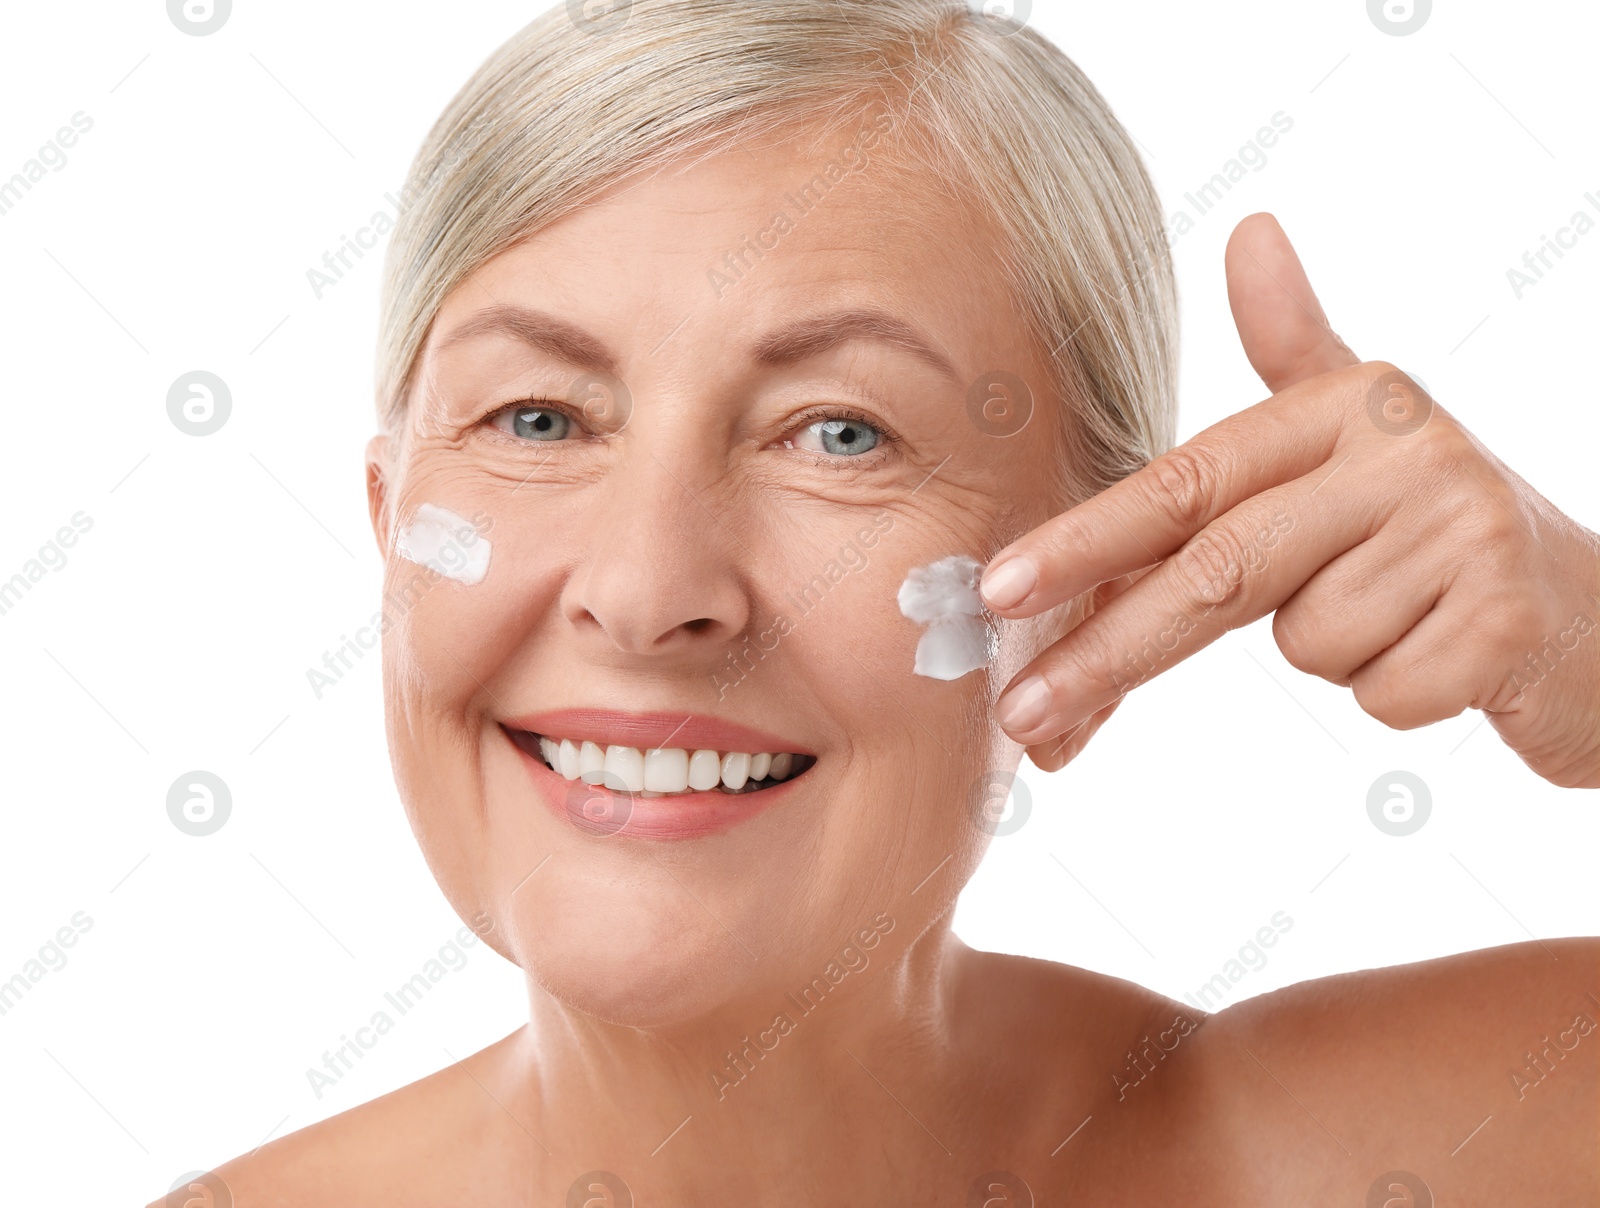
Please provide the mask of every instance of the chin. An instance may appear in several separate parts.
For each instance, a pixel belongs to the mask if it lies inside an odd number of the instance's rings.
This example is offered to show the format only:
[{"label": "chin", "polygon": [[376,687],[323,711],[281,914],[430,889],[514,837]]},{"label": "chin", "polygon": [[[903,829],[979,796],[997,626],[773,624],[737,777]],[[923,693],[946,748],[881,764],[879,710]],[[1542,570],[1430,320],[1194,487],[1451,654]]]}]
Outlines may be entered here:
[{"label": "chin", "polygon": [[635,915],[623,911],[594,914],[588,923],[575,927],[569,919],[556,926],[547,918],[537,934],[519,947],[520,962],[535,985],[564,1006],[609,1024],[649,1030],[664,1029],[719,1013],[739,991],[736,969],[731,971],[727,937],[719,930],[714,936],[670,928],[638,928]]}]

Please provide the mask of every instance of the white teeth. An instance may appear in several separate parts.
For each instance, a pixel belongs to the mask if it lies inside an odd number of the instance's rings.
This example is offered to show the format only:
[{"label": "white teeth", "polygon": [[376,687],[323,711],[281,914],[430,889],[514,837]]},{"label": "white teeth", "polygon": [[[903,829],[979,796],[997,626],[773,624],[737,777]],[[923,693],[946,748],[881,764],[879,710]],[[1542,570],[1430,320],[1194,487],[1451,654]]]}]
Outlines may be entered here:
[{"label": "white teeth", "polygon": [[579,751],[578,775],[585,783],[598,784],[603,780],[605,757],[605,749],[593,742],[584,740]]},{"label": "white teeth", "polygon": [[709,790],[717,786],[721,778],[721,759],[717,751],[703,749],[695,751],[688,761],[688,774],[687,783],[689,788],[699,791]]},{"label": "white teeth", "polygon": [[549,765],[571,781],[578,779],[578,744],[564,737],[555,751],[555,759]]},{"label": "white teeth", "polygon": [[628,792],[638,793],[644,789],[644,760],[638,748],[610,744],[605,750],[604,772],[608,778],[614,776]]},{"label": "white teeth", "polygon": [[741,789],[749,778],[751,758],[747,753],[731,752],[724,755],[721,762],[721,781],[728,788],[734,790]]},{"label": "white teeth", "polygon": [[682,749],[650,749],[645,752],[643,759],[643,789],[665,793],[684,791],[688,787],[689,771],[689,754]]},{"label": "white teeth", "polygon": [[606,785],[650,798],[692,792],[703,792],[718,789],[732,793],[750,791],[787,778],[810,766],[811,757],[787,752],[770,753],[720,752],[711,749],[657,748],[645,749],[620,745],[603,746],[590,740],[558,739],[537,736],[538,749],[547,764],[566,780]]}]

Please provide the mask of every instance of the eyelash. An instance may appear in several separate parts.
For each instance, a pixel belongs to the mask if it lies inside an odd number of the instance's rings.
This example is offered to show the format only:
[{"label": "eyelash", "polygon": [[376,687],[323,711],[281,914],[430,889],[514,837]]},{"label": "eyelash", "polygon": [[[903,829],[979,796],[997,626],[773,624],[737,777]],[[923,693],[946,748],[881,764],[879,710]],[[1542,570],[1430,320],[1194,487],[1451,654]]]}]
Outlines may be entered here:
[{"label": "eyelash", "polygon": [[[582,431],[582,418],[563,402],[541,397],[530,397],[507,403],[494,408],[482,416],[478,423],[496,437],[520,446],[538,443],[518,438],[498,428],[495,423],[500,417],[519,410],[543,410],[561,414]],[[585,431],[584,435],[593,436]]]},{"label": "eyelash", "polygon": [[[891,446],[900,442],[900,437],[880,421],[847,406],[820,404],[807,409],[796,418],[782,439],[787,443],[791,436],[816,423],[832,420],[843,420],[865,425],[879,433],[880,441],[868,454],[852,457],[844,457],[790,447],[792,451],[805,455],[815,464],[841,467],[871,465],[881,462]],[[570,422],[582,429],[582,419],[563,403],[543,398],[527,398],[502,405],[488,412],[480,422],[492,432],[519,445],[533,442],[521,440],[496,428],[494,421],[503,415],[516,410],[529,409],[549,410],[565,415]]]},{"label": "eyelash", "polygon": [[798,449],[792,450],[808,457],[815,464],[843,469],[875,466],[887,458],[891,448],[902,439],[880,421],[846,406],[823,404],[808,409],[800,414],[784,439],[816,423],[831,420],[843,420],[865,425],[879,433],[880,440],[873,450],[858,456],[846,457]]}]

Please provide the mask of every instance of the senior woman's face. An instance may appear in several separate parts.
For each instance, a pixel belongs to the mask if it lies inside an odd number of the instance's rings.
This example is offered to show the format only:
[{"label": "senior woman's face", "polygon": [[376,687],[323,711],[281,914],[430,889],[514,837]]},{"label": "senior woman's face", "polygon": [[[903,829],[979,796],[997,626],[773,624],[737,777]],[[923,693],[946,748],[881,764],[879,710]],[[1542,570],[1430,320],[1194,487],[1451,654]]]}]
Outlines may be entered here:
[{"label": "senior woman's face", "polygon": [[[391,748],[401,792],[431,868],[459,912],[493,919],[490,938],[558,999],[615,1023],[665,1025],[803,986],[865,928],[907,941],[949,908],[987,841],[968,804],[973,781],[1018,759],[990,720],[994,694],[1042,643],[1043,630],[1007,630],[991,667],[945,682],[912,673],[921,627],[902,616],[895,597],[909,570],[958,553],[982,560],[1046,516],[1057,474],[1058,402],[1045,394],[1046,366],[995,266],[992,233],[930,178],[888,171],[846,130],[821,141],[734,151],[619,188],[487,263],[447,298],[429,330],[403,431],[374,442],[371,488],[386,570],[385,686]],[[472,520],[490,552],[481,582],[438,577],[393,549],[426,504]],[[1019,432],[1001,437],[972,418],[972,386],[997,369],[1018,375],[1034,390],[1034,416]]]}]

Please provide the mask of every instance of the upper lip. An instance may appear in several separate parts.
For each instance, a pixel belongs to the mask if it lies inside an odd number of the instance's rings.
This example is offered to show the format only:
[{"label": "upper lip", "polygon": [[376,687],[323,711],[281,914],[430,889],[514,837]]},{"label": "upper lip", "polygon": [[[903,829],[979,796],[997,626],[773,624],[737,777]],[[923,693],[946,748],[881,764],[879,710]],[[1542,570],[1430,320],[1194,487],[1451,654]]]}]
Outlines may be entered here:
[{"label": "upper lip", "polygon": [[567,708],[530,714],[505,720],[505,726],[557,739],[591,740],[600,745],[629,746],[644,749],[668,747],[691,750],[708,749],[722,752],[815,754],[804,745],[774,734],[722,718],[679,711],[629,712],[595,708]]}]

